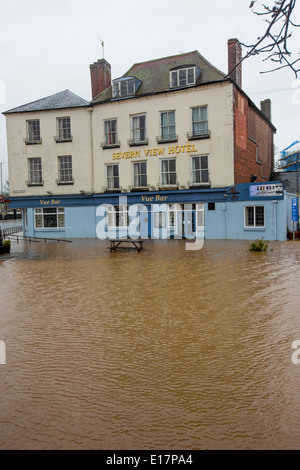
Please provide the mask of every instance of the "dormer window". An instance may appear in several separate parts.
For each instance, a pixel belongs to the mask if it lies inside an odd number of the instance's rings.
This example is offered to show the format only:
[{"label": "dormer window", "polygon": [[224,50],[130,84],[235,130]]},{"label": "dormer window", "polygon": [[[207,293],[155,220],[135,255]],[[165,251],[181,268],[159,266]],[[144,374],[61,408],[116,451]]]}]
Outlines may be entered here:
[{"label": "dormer window", "polygon": [[199,68],[195,66],[188,66],[190,67],[184,66],[186,67],[182,67],[175,70],[174,69],[170,71],[170,84],[171,88],[188,86],[193,85],[195,84],[201,72]]},{"label": "dormer window", "polygon": [[113,98],[121,97],[134,96],[139,87],[141,83],[139,80],[134,77],[122,77],[122,78],[114,80],[113,83]]}]

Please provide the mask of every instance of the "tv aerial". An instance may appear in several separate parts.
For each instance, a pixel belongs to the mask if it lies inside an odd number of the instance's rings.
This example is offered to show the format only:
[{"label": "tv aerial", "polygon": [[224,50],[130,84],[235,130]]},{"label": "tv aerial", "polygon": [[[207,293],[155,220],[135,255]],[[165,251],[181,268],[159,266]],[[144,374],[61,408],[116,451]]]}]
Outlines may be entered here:
[{"label": "tv aerial", "polygon": [[102,47],[102,52],[103,58],[104,60],[104,42],[98,35],[98,38],[100,42]]}]

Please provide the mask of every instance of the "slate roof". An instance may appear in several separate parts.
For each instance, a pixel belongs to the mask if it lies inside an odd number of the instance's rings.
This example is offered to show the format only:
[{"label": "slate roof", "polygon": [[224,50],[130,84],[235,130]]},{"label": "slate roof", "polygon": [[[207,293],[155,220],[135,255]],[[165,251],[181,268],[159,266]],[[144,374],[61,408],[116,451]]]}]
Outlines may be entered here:
[{"label": "slate roof", "polygon": [[[153,94],[165,91],[172,91],[179,88],[170,88],[170,70],[178,68],[182,66],[188,66],[195,65],[202,71],[194,87],[201,84],[224,80],[227,76],[212,65],[197,51],[193,51],[188,53],[162,58],[134,64],[122,77],[135,77],[142,82],[135,96],[140,96],[149,94]],[[99,103],[112,99],[112,87],[109,87],[92,101],[92,104]]]},{"label": "slate roof", "polygon": [[47,110],[58,109],[70,108],[83,107],[89,106],[89,102],[85,100],[68,90],[63,91],[58,93],[35,101],[15,108],[7,111],[2,114],[16,113]]},{"label": "slate roof", "polygon": [[[285,190],[290,193],[295,193],[296,195],[297,189],[297,172],[295,171],[286,171],[282,172],[274,172],[271,174],[270,181],[279,181],[283,184],[284,190]],[[299,168],[298,180],[299,186],[299,191],[300,189],[300,170]]]}]

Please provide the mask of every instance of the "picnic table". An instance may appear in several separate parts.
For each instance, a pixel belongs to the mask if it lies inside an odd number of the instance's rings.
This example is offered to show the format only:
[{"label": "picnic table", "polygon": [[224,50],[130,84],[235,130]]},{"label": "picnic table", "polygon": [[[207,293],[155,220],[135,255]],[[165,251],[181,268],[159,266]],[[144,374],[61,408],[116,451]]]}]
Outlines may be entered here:
[{"label": "picnic table", "polygon": [[110,249],[110,252],[116,252],[118,248],[119,249],[124,249],[122,250],[131,249],[135,249],[139,252],[143,250],[144,249],[143,244],[144,240],[140,239],[109,239],[110,245],[111,246],[107,248]]}]

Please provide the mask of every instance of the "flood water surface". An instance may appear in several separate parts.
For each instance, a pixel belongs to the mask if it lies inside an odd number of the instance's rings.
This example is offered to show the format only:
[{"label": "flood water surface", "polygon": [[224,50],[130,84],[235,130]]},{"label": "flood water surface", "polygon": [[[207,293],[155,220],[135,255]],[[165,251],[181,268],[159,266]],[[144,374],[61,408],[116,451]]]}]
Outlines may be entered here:
[{"label": "flood water surface", "polygon": [[300,338],[300,242],[272,242],[266,253],[250,253],[248,241],[206,241],[201,251],[186,251],[184,240],[146,241],[143,253],[129,252],[110,253],[104,240],[73,240],[72,243],[12,243],[12,254],[0,259],[1,292],[0,296],[0,339],[6,344],[6,364],[0,365],[0,449],[7,449],[270,449],[295,449],[300,447],[300,366],[292,362],[292,342]]}]

